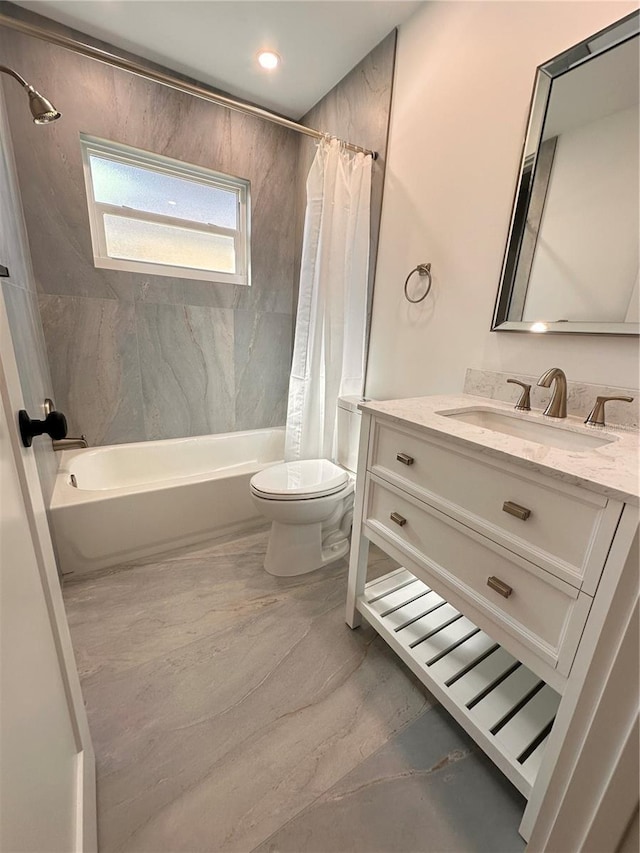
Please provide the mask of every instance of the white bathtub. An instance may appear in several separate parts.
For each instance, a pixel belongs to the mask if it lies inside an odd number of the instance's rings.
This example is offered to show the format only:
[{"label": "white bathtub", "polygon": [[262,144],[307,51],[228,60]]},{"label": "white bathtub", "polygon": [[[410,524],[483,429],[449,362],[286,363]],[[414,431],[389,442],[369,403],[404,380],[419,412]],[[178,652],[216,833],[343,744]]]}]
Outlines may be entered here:
[{"label": "white bathtub", "polygon": [[254,473],[283,459],[284,428],[275,428],[189,438],[63,451],[50,509],[51,524],[62,573],[86,573],[240,530],[261,519],[250,498],[249,481]]}]

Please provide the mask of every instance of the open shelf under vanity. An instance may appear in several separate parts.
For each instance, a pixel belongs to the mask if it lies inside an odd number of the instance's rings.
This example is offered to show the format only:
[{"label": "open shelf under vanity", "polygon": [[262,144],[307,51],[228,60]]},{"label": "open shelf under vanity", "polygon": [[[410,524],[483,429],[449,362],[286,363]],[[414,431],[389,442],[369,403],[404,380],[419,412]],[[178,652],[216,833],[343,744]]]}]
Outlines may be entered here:
[{"label": "open shelf under vanity", "polygon": [[533,786],[561,696],[459,611],[405,568],[400,568],[367,584],[364,593],[357,601],[357,609],[410,668],[419,679],[466,730],[519,790],[528,798]]}]

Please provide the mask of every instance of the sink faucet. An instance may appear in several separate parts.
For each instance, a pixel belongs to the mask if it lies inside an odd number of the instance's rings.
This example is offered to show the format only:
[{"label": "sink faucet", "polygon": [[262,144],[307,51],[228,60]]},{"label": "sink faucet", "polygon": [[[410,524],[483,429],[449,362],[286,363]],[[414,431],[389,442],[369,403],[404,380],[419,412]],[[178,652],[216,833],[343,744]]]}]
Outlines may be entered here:
[{"label": "sink faucet", "polygon": [[543,414],[550,417],[559,418],[565,418],[567,415],[566,405],[567,393],[567,388],[566,377],[563,371],[559,368],[554,367],[545,372],[538,381],[537,385],[543,387],[549,388],[555,379],[555,383],[553,393],[549,403]]},{"label": "sink faucet", "polygon": [[585,424],[592,426],[605,426],[605,420],[604,416],[605,410],[605,403],[609,401],[616,401],[633,402],[634,398],[627,396],[613,396],[609,397],[603,396],[597,396],[595,405],[590,412],[585,421]]}]

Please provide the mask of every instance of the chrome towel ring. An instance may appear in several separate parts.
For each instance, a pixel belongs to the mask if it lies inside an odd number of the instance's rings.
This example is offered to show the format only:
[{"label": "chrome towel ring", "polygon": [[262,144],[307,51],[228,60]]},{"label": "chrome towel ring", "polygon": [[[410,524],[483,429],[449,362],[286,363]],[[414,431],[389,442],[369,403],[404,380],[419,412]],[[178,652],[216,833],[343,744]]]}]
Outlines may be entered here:
[{"label": "chrome towel ring", "polygon": [[[431,290],[432,284],[431,263],[427,263],[425,264],[419,264],[410,272],[405,281],[404,286],[404,294],[406,299],[411,303],[415,304],[424,300]],[[418,271],[419,277],[427,277],[428,281],[425,292],[417,298],[410,298],[408,291],[408,286],[411,276]]]}]

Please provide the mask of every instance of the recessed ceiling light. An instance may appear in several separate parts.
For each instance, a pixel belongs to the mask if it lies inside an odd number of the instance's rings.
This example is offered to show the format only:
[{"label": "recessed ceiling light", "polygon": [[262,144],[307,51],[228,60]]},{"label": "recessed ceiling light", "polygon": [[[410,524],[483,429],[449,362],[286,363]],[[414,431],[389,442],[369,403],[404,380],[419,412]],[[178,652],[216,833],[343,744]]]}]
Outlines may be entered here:
[{"label": "recessed ceiling light", "polygon": [[280,64],[280,56],[273,51],[265,50],[259,53],[257,57],[259,65],[266,70],[273,70]]}]

